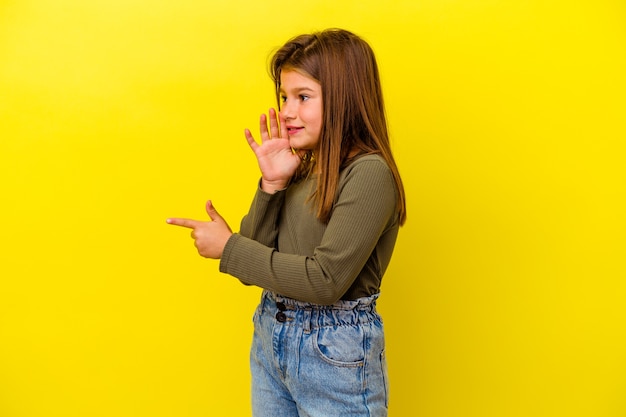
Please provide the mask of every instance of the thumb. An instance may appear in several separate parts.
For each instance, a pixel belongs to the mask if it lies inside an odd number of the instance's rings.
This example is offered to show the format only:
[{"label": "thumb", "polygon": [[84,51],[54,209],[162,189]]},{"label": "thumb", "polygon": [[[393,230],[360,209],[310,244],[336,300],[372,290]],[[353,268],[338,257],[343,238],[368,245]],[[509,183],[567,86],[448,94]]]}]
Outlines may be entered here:
[{"label": "thumb", "polygon": [[208,200],[206,204],[206,211],[209,216],[211,220],[215,221],[222,218],[216,210],[213,205],[211,200]]}]

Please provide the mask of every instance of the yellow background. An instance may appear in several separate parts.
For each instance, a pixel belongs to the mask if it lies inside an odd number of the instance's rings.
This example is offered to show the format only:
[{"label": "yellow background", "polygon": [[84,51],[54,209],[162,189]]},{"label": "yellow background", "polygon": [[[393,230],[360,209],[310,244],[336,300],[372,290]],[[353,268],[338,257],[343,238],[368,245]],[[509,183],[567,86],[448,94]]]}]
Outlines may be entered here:
[{"label": "yellow background", "polygon": [[625,191],[626,4],[621,0],[533,0],[277,1],[3,0],[0,8],[0,417],[180,417],[249,415],[248,349],[251,337],[251,316],[260,292],[217,272],[217,262],[199,258],[187,231],[164,224],[168,215],[205,218],[204,203],[209,197],[236,230],[260,175],[243,136],[243,128],[257,129],[258,115],[275,103],[265,65],[272,50],[295,34],[334,26],[353,30],[371,43],[379,59],[394,147],[408,193],[409,217],[384,283],[380,309],[385,318],[392,393],[389,416],[458,417],[576,416],[615,417],[626,415],[626,214]]}]

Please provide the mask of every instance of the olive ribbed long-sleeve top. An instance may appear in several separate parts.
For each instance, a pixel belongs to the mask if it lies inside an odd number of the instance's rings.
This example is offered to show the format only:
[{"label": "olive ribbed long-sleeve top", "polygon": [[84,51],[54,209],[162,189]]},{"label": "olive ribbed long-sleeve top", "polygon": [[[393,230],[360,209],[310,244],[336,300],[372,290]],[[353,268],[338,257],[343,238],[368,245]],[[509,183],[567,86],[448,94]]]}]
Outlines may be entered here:
[{"label": "olive ribbed long-sleeve top", "polygon": [[341,172],[338,190],[331,218],[327,225],[316,218],[312,199],[306,201],[316,187],[316,177],[301,181],[273,194],[257,189],[249,213],[242,219],[240,232],[233,234],[226,244],[220,263],[220,271],[232,275],[247,285],[255,285],[284,296],[325,306],[340,300],[352,300],[379,292],[382,278],[391,258],[399,228],[396,206],[396,188],[390,169],[379,155],[366,155],[355,160]]}]

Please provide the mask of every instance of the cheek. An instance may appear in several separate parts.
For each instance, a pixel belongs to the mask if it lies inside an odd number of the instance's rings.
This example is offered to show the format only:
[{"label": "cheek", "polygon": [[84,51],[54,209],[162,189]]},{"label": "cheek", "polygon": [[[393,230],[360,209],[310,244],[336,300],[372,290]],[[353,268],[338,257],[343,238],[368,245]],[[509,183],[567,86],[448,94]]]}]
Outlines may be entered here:
[{"label": "cheek", "polygon": [[311,126],[314,126],[318,129],[320,129],[322,124],[322,113],[316,110],[312,110],[307,112],[307,114],[302,116],[307,118],[308,122]]}]

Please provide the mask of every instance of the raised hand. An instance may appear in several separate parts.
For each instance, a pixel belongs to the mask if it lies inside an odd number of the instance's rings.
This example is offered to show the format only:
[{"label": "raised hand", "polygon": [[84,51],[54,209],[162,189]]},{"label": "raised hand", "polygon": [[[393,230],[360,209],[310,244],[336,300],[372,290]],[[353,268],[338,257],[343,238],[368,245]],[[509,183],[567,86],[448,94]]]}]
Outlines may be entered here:
[{"label": "raised hand", "polygon": [[293,175],[301,162],[300,156],[292,151],[290,144],[285,121],[281,116],[277,116],[275,109],[269,109],[269,131],[268,128],[268,117],[264,114],[260,116],[260,123],[261,145],[257,143],[248,129],[245,130],[245,136],[257,159],[262,175],[262,189],[267,192],[273,192],[285,188],[289,180]]},{"label": "raised hand", "polygon": [[207,258],[220,259],[227,241],[233,233],[227,223],[214,208],[210,199],[206,204],[206,211],[212,221],[203,221],[181,218],[168,218],[166,223],[192,229],[191,236],[194,240],[194,243],[200,255]]}]

